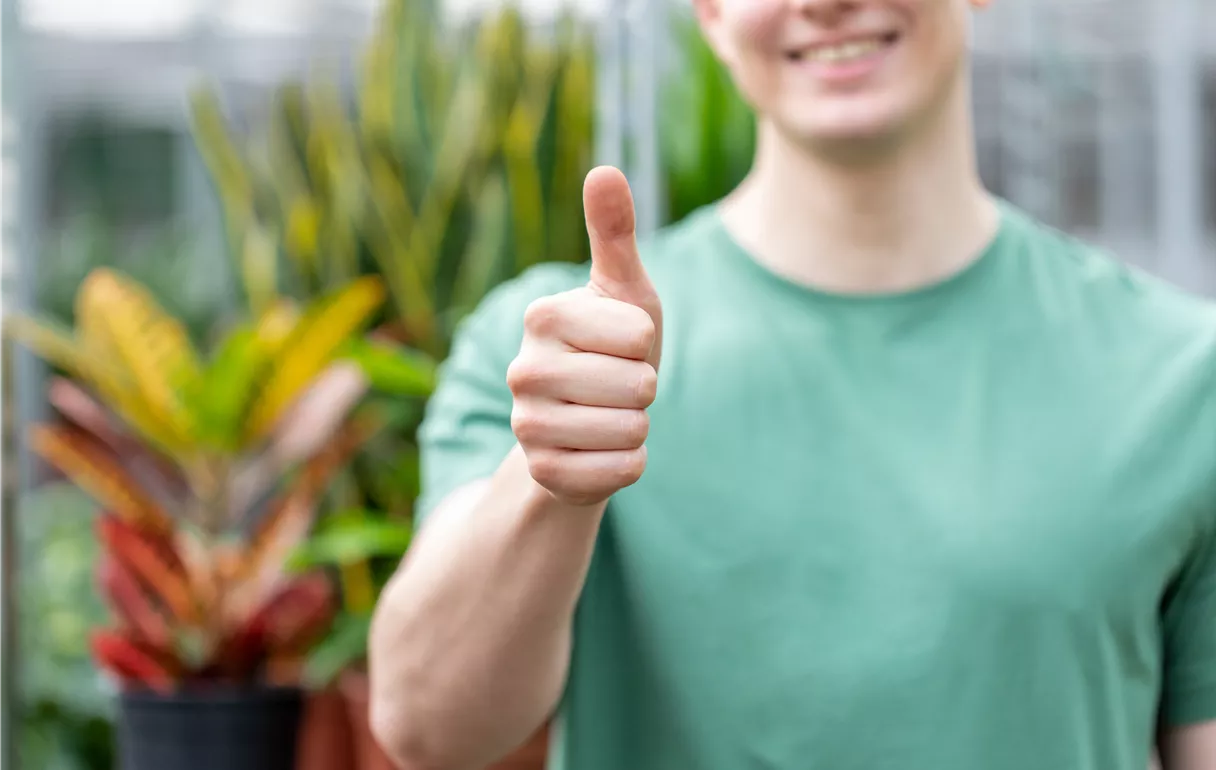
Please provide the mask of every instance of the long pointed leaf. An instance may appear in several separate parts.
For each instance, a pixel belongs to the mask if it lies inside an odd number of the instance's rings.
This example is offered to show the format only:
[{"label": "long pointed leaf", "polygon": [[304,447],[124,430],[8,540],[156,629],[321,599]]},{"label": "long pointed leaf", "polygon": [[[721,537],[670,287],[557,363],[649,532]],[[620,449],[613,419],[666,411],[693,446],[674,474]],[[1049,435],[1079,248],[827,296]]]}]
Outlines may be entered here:
[{"label": "long pointed leaf", "polygon": [[383,285],[377,278],[367,277],[356,280],[337,292],[314,303],[296,327],[277,357],[267,380],[250,412],[246,437],[256,441],[265,437],[290,405],[330,362],[343,344],[366,323],[385,298]]},{"label": "long pointed leaf", "polygon": [[141,536],[139,532],[113,516],[103,516],[98,519],[97,528],[98,535],[112,556],[121,562],[139,577],[144,587],[163,603],[178,621],[190,625],[198,624],[201,619],[199,608],[181,571],[166,561],[156,548]]},{"label": "long pointed leaf", "polygon": [[179,322],[167,314],[143,287],[108,269],[98,268],[91,273],[80,290],[82,315],[94,318],[97,326],[106,329],[110,340],[132,376],[132,384],[153,413],[163,421],[177,441],[188,442],[193,430],[193,418],[183,402],[183,394],[199,375],[201,367],[187,334]]},{"label": "long pointed leaf", "polygon": [[52,380],[48,390],[48,401],[59,413],[91,435],[117,457],[122,459],[122,463],[135,481],[155,502],[159,508],[174,517],[181,506],[183,498],[190,493],[187,481],[178,468],[151,450],[127,430],[120,420],[76,383],[60,376]]},{"label": "long pointed leaf", "polygon": [[100,443],[78,428],[37,425],[30,429],[30,446],[34,451],[60,470],[101,505],[135,526],[156,533],[163,534],[172,531],[172,522],[123,467],[118,459]]}]

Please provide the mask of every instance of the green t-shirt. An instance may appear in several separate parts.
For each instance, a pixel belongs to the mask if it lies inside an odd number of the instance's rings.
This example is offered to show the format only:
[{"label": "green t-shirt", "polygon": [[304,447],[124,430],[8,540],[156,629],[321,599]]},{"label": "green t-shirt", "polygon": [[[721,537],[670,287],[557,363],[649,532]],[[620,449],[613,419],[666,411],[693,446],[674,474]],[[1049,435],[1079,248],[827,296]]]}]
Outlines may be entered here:
[{"label": "green t-shirt", "polygon": [[[1216,718],[1216,309],[1044,226],[1004,202],[1002,228],[981,259],[934,286],[899,294],[847,296],[797,286],[764,269],[732,240],[710,206],[643,243],[643,258],[664,304],[664,347],[644,478],[611,499],[577,614],[574,650],[549,766],[577,770],[1145,770],[1158,718],[1167,727]],[[533,298],[583,284],[587,267],[544,265],[497,289],[463,327],[422,430],[425,511],[460,483],[490,474],[513,444],[505,370],[519,348],[523,310]]]}]

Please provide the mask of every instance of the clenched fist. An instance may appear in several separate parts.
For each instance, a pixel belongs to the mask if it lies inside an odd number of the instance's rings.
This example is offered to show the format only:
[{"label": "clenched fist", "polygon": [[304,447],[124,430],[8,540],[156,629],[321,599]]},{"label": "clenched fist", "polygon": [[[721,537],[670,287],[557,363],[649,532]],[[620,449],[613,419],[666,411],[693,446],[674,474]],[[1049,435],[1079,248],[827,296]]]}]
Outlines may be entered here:
[{"label": "clenched fist", "polygon": [[616,168],[600,167],[589,173],[584,185],[584,204],[592,258],[590,281],[585,287],[536,300],[526,309],[524,338],[519,354],[508,369],[507,380],[514,397],[512,426],[534,480],[560,501],[580,505],[596,504],[639,479],[645,467],[649,420],[646,410],[655,399],[662,332],[661,302],[639,258],[636,244],[634,207],[627,180]]}]

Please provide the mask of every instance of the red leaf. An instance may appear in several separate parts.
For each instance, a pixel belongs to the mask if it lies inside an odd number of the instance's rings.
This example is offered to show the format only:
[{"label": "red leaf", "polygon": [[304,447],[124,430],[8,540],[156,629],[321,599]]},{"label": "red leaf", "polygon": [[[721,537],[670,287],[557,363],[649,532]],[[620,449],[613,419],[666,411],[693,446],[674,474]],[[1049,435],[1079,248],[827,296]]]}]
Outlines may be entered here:
[{"label": "red leaf", "polygon": [[314,573],[287,584],[234,631],[220,647],[209,667],[226,675],[240,677],[247,676],[264,663],[272,652],[298,652],[316,641],[328,629],[336,610],[335,595],[328,579],[323,573]]},{"label": "red leaf", "polygon": [[181,567],[180,560],[174,565],[166,553],[164,541],[159,542],[152,540],[122,520],[107,514],[98,518],[97,529],[99,537],[114,558],[139,578],[144,587],[167,607],[178,621],[189,624],[196,624],[200,621],[198,608]]},{"label": "red leaf", "polygon": [[111,556],[104,556],[98,568],[98,577],[102,590],[114,612],[120,617],[124,625],[134,630],[140,641],[160,650],[169,651],[172,646],[171,633],[165,618],[153,605],[139,582],[123,564]]},{"label": "red leaf", "polygon": [[268,604],[260,615],[265,626],[268,646],[274,651],[301,651],[316,641],[328,630],[336,611],[336,605],[333,587],[324,573],[316,572],[295,581],[287,586]]},{"label": "red leaf", "polygon": [[92,634],[90,644],[94,658],[98,665],[121,679],[126,684],[137,684],[160,693],[168,693],[173,690],[175,678],[169,667],[153,653],[135,641],[115,631],[99,630]]}]

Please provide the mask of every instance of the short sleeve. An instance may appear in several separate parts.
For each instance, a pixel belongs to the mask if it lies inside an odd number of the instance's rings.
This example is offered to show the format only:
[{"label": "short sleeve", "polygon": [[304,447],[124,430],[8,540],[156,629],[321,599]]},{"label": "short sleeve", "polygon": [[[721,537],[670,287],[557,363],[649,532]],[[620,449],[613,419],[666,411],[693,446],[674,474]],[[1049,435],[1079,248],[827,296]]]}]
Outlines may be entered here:
[{"label": "short sleeve", "polygon": [[1216,532],[1209,528],[1180,575],[1175,589],[1166,604],[1164,616],[1164,651],[1165,663],[1162,702],[1162,719],[1165,726],[1174,727],[1216,719]]},{"label": "short sleeve", "polygon": [[420,497],[415,506],[415,517],[419,525],[444,498],[463,485],[492,474],[516,442],[510,427],[512,397],[506,383],[507,368],[518,352],[523,333],[523,314],[532,300],[573,288],[586,281],[587,270],[585,266],[560,263],[547,263],[533,268],[494,289],[456,330],[447,360],[440,367],[437,386],[428,403],[418,434],[421,477]]}]

